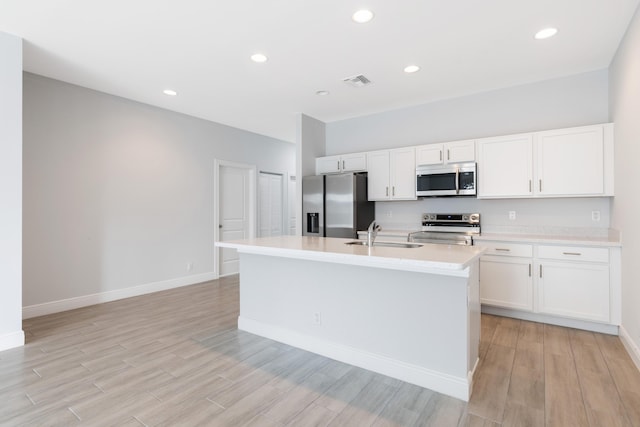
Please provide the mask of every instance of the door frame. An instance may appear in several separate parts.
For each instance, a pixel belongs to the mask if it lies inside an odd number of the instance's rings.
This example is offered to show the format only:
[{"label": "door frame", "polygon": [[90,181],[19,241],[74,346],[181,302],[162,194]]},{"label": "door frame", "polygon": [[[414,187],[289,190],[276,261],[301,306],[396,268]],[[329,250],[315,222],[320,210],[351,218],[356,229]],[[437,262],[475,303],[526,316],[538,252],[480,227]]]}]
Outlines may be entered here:
[{"label": "door frame", "polygon": [[220,223],[220,171],[222,167],[230,167],[247,170],[249,173],[249,238],[254,238],[256,235],[256,220],[257,216],[256,189],[257,169],[256,165],[228,161],[215,158],[214,161],[214,234],[213,238],[214,242],[213,248],[214,250],[214,274],[216,279],[220,277],[220,249],[214,244],[220,240],[220,231],[219,227]]}]

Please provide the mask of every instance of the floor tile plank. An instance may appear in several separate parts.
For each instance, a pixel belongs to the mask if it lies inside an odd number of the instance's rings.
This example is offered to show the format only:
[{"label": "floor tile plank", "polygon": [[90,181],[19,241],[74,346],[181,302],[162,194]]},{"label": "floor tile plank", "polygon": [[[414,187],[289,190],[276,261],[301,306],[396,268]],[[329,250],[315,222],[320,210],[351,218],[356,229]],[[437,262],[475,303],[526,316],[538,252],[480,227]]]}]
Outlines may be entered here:
[{"label": "floor tile plank", "polygon": [[455,426],[470,427],[525,426],[640,426],[640,374],[618,337],[484,314],[481,318],[480,362],[475,377],[475,387],[469,403],[238,330],[237,325],[239,296],[238,275],[205,283],[25,320],[23,326],[28,341],[24,347],[0,352],[0,425],[95,426],[243,425],[257,427],[350,425],[367,426]]}]

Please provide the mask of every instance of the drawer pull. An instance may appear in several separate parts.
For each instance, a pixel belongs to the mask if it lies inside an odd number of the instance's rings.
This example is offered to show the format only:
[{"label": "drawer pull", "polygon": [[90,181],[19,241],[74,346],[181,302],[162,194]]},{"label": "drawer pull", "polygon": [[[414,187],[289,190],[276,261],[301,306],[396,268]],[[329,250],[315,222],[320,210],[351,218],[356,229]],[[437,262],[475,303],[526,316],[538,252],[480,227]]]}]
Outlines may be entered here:
[{"label": "drawer pull", "polygon": [[532,275],[532,266],[530,262],[529,267],[529,277],[533,276]]},{"label": "drawer pull", "polygon": [[510,252],[510,249],[506,248],[495,248],[496,251],[506,252]]},{"label": "drawer pull", "polygon": [[576,252],[563,252],[564,255],[580,256],[583,254]]}]

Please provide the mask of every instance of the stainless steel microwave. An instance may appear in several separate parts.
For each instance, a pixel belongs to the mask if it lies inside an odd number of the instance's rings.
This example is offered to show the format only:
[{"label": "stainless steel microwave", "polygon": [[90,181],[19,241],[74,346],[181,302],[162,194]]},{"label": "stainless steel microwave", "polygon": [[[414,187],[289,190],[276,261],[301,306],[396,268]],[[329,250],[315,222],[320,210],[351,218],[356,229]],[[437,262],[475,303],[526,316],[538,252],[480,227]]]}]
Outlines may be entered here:
[{"label": "stainless steel microwave", "polygon": [[463,163],[461,164],[435,165],[433,166],[418,166],[416,169],[416,188],[418,197],[441,196],[476,196],[476,179],[477,175],[476,170],[476,163]]}]

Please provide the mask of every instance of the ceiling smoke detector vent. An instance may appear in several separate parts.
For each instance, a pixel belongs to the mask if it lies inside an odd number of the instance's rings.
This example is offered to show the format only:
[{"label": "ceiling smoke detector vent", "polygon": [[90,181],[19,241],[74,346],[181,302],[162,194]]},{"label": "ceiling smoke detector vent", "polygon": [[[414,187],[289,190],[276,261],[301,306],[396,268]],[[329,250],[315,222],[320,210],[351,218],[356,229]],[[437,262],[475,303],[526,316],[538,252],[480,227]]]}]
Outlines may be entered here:
[{"label": "ceiling smoke detector vent", "polygon": [[343,83],[344,82],[349,85],[355,87],[361,87],[366,86],[372,84],[372,82],[367,78],[363,75],[358,75],[349,77],[343,79]]}]

